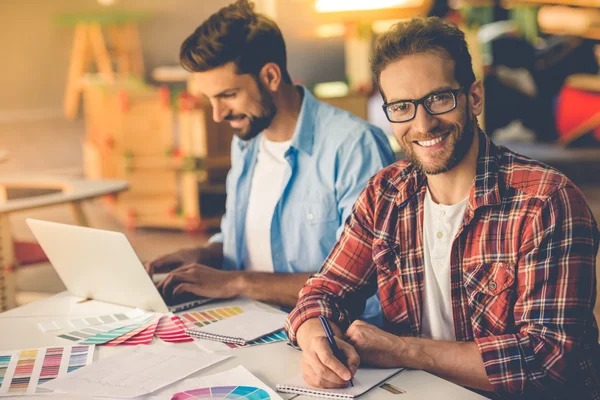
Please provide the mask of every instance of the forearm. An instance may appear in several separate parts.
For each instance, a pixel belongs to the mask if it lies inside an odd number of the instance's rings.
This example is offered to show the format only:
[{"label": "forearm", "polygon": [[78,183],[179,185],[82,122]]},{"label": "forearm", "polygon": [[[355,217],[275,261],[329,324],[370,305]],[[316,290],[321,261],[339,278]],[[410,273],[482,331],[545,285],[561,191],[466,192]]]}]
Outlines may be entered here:
[{"label": "forearm", "polygon": [[297,302],[300,290],[309,278],[312,273],[273,273],[251,272],[240,272],[240,291],[239,295],[272,304],[285,307],[294,307]]},{"label": "forearm", "polygon": [[459,342],[441,341],[409,337],[399,338],[403,345],[397,346],[398,358],[404,366],[411,368],[425,370],[460,385],[487,391],[494,391],[489,381],[478,346],[473,342]]},{"label": "forearm", "polygon": [[213,242],[208,244],[202,248],[202,258],[199,263],[212,267],[212,268],[221,269],[223,264],[224,259],[223,252],[223,244],[220,242]]}]

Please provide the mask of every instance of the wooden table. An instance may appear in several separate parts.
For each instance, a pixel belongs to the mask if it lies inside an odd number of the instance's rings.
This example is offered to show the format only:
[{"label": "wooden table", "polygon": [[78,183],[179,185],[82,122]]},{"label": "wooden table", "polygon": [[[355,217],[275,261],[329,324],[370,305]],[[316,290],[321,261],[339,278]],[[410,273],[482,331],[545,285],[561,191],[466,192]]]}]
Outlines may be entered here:
[{"label": "wooden table", "polygon": [[[21,175],[12,175],[8,177],[0,177],[0,311],[13,307],[15,303],[15,288],[13,271],[16,264],[9,218],[10,213],[69,203],[73,213],[75,223],[82,226],[88,226],[88,221],[81,204],[84,201],[107,195],[116,194],[128,189],[128,182],[119,180],[73,180],[66,178],[62,178],[43,176]],[[12,199],[8,199],[8,189],[52,189],[52,193],[35,196]]]}]

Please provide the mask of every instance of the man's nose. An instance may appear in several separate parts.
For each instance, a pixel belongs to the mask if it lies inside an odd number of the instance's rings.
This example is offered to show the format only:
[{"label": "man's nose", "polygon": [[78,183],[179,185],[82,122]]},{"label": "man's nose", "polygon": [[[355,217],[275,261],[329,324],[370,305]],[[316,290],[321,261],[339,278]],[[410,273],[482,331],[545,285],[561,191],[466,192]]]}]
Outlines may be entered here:
[{"label": "man's nose", "polygon": [[422,103],[417,106],[415,118],[411,122],[415,131],[420,132],[430,132],[434,131],[439,124],[439,119],[435,116],[430,114]]},{"label": "man's nose", "polygon": [[213,120],[217,123],[218,123],[222,122],[227,114],[227,109],[224,104],[218,101],[214,101],[212,105],[213,109]]}]

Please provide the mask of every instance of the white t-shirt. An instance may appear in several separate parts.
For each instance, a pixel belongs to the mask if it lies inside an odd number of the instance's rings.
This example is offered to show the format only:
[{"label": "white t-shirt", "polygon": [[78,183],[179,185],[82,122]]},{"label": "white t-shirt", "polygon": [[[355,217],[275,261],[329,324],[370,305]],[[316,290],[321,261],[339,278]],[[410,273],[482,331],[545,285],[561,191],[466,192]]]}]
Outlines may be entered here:
[{"label": "white t-shirt", "polygon": [[450,256],[452,243],[461,225],[468,202],[468,197],[455,205],[444,205],[435,203],[432,199],[428,188],[427,190],[424,205],[423,237],[424,245],[424,293],[422,309],[422,336],[438,340],[456,340],[454,327],[452,307],[450,271]]},{"label": "white t-shirt", "polygon": [[290,145],[291,141],[279,142],[271,142],[262,135],[259,139],[259,146],[256,163],[252,178],[248,206],[246,216],[245,236],[246,250],[244,257],[244,269],[249,271],[274,272],[272,256],[270,230],[275,207],[281,196],[283,188],[283,176],[289,165],[284,156]]}]

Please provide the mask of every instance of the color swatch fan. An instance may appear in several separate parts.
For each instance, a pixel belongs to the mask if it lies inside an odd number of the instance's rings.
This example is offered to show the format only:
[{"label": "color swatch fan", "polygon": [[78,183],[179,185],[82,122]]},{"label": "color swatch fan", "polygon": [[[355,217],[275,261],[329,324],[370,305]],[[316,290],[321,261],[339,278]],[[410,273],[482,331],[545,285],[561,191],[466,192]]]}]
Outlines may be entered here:
[{"label": "color swatch fan", "polygon": [[211,387],[189,390],[175,394],[171,400],[206,399],[219,399],[254,400],[270,400],[271,398],[268,392],[262,389],[250,386],[220,386],[216,387]]}]

